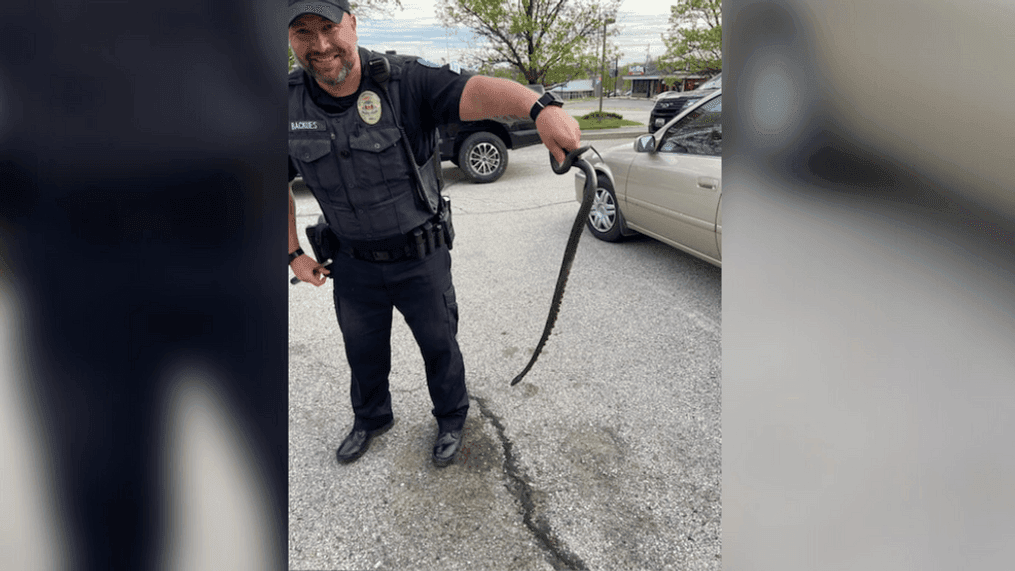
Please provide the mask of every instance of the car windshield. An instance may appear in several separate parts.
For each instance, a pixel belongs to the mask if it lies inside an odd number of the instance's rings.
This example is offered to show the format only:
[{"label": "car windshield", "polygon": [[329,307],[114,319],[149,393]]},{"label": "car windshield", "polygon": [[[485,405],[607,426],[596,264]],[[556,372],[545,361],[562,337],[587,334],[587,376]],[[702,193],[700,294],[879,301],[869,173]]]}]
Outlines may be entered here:
[{"label": "car windshield", "polygon": [[697,88],[698,90],[711,89],[721,89],[722,85],[722,73],[702,84]]}]

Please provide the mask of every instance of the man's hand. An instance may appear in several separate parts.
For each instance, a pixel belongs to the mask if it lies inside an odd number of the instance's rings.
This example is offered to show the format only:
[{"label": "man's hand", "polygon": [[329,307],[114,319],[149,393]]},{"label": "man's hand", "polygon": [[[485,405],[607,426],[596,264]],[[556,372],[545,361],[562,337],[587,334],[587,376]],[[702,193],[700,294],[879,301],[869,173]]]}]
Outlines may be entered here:
[{"label": "man's hand", "polygon": [[[325,283],[326,276],[331,273],[313,258],[304,254],[293,259],[290,265],[296,277],[301,281],[309,283],[319,287]],[[290,252],[295,252],[299,246],[299,241],[295,221],[296,217],[295,202],[292,192],[292,181],[289,182],[288,244]]]},{"label": "man's hand", "polygon": [[558,163],[563,163],[568,152],[580,147],[581,133],[578,122],[569,114],[560,107],[548,106],[541,111],[537,117],[536,126],[543,144],[547,147]]},{"label": "man's hand", "polygon": [[326,280],[326,276],[331,272],[311,257],[307,255],[300,255],[291,264],[292,269],[296,277],[305,282],[310,283],[318,287],[324,284]]}]

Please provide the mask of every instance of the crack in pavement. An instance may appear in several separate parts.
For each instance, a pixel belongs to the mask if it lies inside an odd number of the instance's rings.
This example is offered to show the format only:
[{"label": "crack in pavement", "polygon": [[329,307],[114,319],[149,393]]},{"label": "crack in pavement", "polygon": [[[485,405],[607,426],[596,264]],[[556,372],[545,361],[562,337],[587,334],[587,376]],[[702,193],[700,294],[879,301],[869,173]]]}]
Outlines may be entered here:
[{"label": "crack in pavement", "polygon": [[490,421],[495,428],[504,452],[504,471],[510,482],[505,486],[521,503],[523,510],[523,522],[545,551],[547,560],[557,571],[566,570],[588,571],[587,567],[580,557],[568,550],[556,536],[546,518],[537,514],[532,489],[518,465],[513,450],[513,445],[506,435],[504,426],[499,419],[490,409],[483,398],[471,395],[479,406],[482,417]]}]

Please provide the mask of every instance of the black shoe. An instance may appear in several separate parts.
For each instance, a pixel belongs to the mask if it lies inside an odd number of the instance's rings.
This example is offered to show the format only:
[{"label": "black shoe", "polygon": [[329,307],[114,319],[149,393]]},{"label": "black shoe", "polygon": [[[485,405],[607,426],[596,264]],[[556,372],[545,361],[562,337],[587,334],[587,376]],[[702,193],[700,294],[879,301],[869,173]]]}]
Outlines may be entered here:
[{"label": "black shoe", "polygon": [[366,452],[373,437],[381,435],[393,426],[394,420],[392,419],[389,423],[379,428],[370,431],[363,429],[353,429],[344,440],[336,452],[337,458],[340,463],[348,463],[356,460]]},{"label": "black shoe", "polygon": [[461,447],[462,441],[462,431],[449,431],[439,433],[433,451],[432,460],[437,467],[444,467],[452,463]]}]

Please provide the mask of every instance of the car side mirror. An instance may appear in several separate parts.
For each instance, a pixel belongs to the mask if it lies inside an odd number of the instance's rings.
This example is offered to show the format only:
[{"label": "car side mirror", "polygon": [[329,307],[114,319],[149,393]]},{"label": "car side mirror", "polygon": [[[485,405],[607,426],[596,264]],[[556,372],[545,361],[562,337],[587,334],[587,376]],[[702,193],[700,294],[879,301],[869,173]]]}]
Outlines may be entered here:
[{"label": "car side mirror", "polygon": [[635,151],[640,153],[649,152],[654,152],[656,147],[656,141],[654,135],[645,135],[636,139],[634,146]]}]

